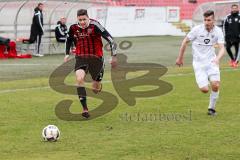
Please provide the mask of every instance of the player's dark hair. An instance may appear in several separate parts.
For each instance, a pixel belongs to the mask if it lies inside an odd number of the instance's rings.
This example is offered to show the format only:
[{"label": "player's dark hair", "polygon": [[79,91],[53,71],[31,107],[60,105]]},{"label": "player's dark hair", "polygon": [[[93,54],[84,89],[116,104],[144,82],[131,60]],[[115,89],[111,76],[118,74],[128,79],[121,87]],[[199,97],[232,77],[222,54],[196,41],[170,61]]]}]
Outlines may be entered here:
[{"label": "player's dark hair", "polygon": [[44,4],[42,3],[38,3],[37,7],[38,5],[38,7]]},{"label": "player's dark hair", "polygon": [[213,16],[214,18],[214,11],[212,10],[206,10],[208,11],[204,12],[203,16],[206,17]]},{"label": "player's dark hair", "polygon": [[237,4],[233,4],[231,7],[231,8],[235,7],[239,7],[238,6]]},{"label": "player's dark hair", "polygon": [[77,11],[77,16],[82,16],[86,15],[88,18],[88,13],[86,9],[81,9]]}]

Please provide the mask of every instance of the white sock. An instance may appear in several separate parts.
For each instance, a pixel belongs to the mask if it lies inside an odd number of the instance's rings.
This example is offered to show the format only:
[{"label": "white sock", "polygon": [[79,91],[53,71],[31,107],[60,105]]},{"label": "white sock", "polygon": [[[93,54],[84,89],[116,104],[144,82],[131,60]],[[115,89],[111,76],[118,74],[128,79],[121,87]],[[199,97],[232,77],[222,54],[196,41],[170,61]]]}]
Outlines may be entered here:
[{"label": "white sock", "polygon": [[219,91],[217,92],[211,91],[209,105],[208,109],[209,108],[210,109],[214,109],[215,111],[215,106],[218,98],[219,96]]}]

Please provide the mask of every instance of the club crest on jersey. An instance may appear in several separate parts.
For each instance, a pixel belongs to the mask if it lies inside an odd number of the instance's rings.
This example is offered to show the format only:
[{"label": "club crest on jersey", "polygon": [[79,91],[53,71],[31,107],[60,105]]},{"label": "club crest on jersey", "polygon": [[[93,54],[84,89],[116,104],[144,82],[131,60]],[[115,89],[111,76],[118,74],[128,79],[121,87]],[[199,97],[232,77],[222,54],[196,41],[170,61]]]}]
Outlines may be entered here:
[{"label": "club crest on jersey", "polygon": [[205,44],[209,44],[210,40],[211,39],[204,39],[204,42]]},{"label": "club crest on jersey", "polygon": [[93,31],[93,29],[92,28],[88,28],[87,32],[89,33],[87,34],[91,34]]},{"label": "club crest on jersey", "polygon": [[238,20],[238,18],[235,18],[235,22],[239,21]]},{"label": "club crest on jersey", "polygon": [[213,35],[211,35],[212,40],[215,36]]}]

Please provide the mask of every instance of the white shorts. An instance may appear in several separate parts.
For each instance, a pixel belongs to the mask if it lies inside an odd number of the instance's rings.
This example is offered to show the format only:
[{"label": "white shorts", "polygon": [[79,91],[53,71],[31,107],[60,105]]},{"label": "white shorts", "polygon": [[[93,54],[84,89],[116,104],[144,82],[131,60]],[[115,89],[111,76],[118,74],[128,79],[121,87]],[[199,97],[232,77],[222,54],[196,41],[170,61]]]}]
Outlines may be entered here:
[{"label": "white shorts", "polygon": [[195,74],[196,81],[199,87],[200,88],[201,88],[205,87],[209,85],[209,81],[211,82],[216,81],[220,81],[220,74],[219,65],[215,64],[214,62],[204,63],[197,62],[193,62],[193,66]]}]

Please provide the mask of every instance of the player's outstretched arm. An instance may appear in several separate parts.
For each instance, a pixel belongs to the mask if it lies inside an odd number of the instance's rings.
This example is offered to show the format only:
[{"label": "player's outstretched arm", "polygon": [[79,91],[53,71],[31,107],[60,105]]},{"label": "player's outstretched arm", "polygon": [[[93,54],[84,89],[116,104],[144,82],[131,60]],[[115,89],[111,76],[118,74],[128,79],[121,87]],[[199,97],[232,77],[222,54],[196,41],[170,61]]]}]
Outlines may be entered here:
[{"label": "player's outstretched arm", "polygon": [[188,44],[190,40],[189,40],[186,36],[182,42],[179,53],[178,58],[176,60],[176,66],[177,64],[180,68],[183,64],[183,60],[185,51]]},{"label": "player's outstretched arm", "polygon": [[107,30],[106,29],[103,33],[104,40],[105,38],[108,42],[111,48],[111,58],[110,63],[113,69],[114,68],[117,66],[117,49],[116,51],[117,46],[111,35],[109,34]]},{"label": "player's outstretched arm", "polygon": [[109,43],[111,50],[111,57],[112,55],[110,62],[110,63],[113,69],[114,68],[117,66],[117,56],[116,58],[117,52],[117,45],[114,40],[113,38],[107,30],[98,22],[94,21],[95,22],[91,22],[95,25],[96,29],[96,31],[101,34],[102,37]]},{"label": "player's outstretched arm", "polygon": [[110,63],[112,67],[113,68],[117,67],[117,59],[116,55],[114,56],[112,56],[110,62]]},{"label": "player's outstretched arm", "polygon": [[102,37],[106,40],[107,40],[110,46],[111,50],[111,57],[112,55],[110,63],[113,69],[114,68],[117,66],[117,59],[116,54],[117,56],[117,49],[116,51],[117,46],[113,38],[105,28],[104,31],[102,33]]},{"label": "player's outstretched arm", "polygon": [[223,44],[218,44],[219,51],[217,56],[215,60],[213,61],[217,64],[221,63],[220,62],[220,61],[224,55],[225,51],[224,44],[222,43]]}]

